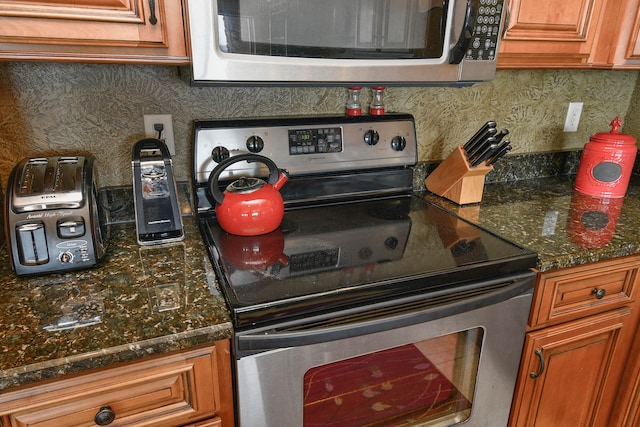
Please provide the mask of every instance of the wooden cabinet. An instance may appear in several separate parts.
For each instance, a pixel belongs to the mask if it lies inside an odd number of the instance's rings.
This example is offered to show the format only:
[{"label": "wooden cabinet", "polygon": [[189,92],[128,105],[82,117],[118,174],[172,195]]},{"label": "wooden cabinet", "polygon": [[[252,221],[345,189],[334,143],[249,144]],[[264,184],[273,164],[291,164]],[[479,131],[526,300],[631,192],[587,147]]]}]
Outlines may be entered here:
[{"label": "wooden cabinet", "polygon": [[555,68],[588,67],[592,50],[600,34],[600,29],[606,16],[617,16],[616,12],[622,2],[611,0],[509,0],[509,19],[500,44],[498,60],[498,68]]},{"label": "wooden cabinet", "polygon": [[62,379],[0,394],[0,427],[32,427],[89,426],[102,421],[101,425],[134,427],[138,426],[171,427],[180,426],[203,427],[232,427],[234,422],[231,383],[229,341],[219,341],[212,346],[146,359],[128,364]]},{"label": "wooden cabinet", "polygon": [[607,426],[608,418],[626,356],[624,352],[626,330],[633,329],[633,316],[629,309],[622,309],[533,332],[528,335],[525,343],[523,365],[527,371],[520,374],[528,376],[519,389],[521,403],[514,412],[514,426]]},{"label": "wooden cabinet", "polygon": [[22,1],[0,0],[0,59],[30,60],[105,62],[167,63],[188,64],[182,5],[181,0],[30,0]]},{"label": "wooden cabinet", "polygon": [[609,426],[614,406],[628,406],[629,398],[624,403],[620,387],[633,387],[633,380],[626,386],[623,376],[627,363],[633,359],[629,356],[637,329],[640,310],[637,306],[640,289],[640,257],[628,257],[539,274],[534,297],[510,419],[510,426],[552,426],[556,427]]},{"label": "wooden cabinet", "polygon": [[640,336],[636,336],[636,339],[628,360],[628,364],[624,373],[616,404],[612,413],[611,426],[628,427],[635,427],[640,426]]},{"label": "wooden cabinet", "polygon": [[567,68],[640,69],[640,0],[568,0],[561,2],[550,0],[509,0],[509,17],[501,42],[498,60],[498,68]]},{"label": "wooden cabinet", "polygon": [[640,69],[640,0],[625,0],[619,2],[619,6],[617,10],[617,15],[609,17],[605,22],[600,42],[596,44],[591,61],[595,67],[620,69]]}]

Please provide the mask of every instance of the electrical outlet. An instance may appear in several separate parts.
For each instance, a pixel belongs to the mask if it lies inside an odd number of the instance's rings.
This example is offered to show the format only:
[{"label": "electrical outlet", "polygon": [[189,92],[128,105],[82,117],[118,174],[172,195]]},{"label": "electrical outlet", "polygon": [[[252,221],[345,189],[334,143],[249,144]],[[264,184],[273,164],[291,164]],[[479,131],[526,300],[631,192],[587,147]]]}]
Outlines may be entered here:
[{"label": "electrical outlet", "polygon": [[[172,115],[161,114],[163,115],[143,115],[145,135],[148,138],[154,138],[162,140],[166,145],[171,155],[175,155],[175,148],[174,135],[172,123]],[[161,125],[162,129],[160,133],[156,130],[156,125]]]},{"label": "electrical outlet", "polygon": [[569,105],[565,122],[564,128],[564,132],[577,132],[583,105],[583,102],[570,102]]}]

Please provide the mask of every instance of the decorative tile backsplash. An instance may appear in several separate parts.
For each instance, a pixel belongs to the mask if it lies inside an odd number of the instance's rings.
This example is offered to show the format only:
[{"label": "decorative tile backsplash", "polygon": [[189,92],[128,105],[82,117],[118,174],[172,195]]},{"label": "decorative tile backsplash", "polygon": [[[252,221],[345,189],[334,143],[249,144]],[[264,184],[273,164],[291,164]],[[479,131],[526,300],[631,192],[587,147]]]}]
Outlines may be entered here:
[{"label": "decorative tile backsplash", "polygon": [[[190,168],[192,120],[197,119],[290,115],[343,114],[347,98],[347,89],[338,87],[191,87],[188,78],[188,69],[169,66],[0,62],[0,181],[4,187],[11,168],[23,157],[64,153],[92,153],[98,158],[103,186],[131,185],[131,149],[136,141],[143,137],[143,114],[172,114],[177,151],[174,160],[178,180],[188,180]],[[638,75],[635,71],[565,70],[500,70],[493,81],[460,88],[440,87],[392,87],[385,90],[386,111],[411,112],[416,119],[420,161],[442,160],[458,145],[462,144],[488,119],[496,120],[499,128],[508,128],[514,148],[511,154],[579,150],[593,133],[607,131],[609,123],[617,114],[627,121],[624,132],[640,131],[640,106],[634,95]],[[568,102],[584,101],[580,125],[577,133],[562,133]],[[362,99],[367,106],[372,94],[365,87]]]}]

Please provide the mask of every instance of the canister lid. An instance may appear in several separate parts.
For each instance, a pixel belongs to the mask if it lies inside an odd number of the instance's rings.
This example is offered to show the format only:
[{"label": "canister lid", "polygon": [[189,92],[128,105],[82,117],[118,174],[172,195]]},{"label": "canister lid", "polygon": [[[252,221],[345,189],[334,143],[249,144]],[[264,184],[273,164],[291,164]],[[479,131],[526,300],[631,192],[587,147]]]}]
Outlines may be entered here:
[{"label": "canister lid", "polygon": [[620,133],[619,130],[622,126],[622,121],[618,116],[609,124],[612,128],[610,132],[604,132],[598,133],[594,135],[590,138],[591,141],[605,143],[610,143],[624,145],[636,145],[636,138],[628,134]]}]

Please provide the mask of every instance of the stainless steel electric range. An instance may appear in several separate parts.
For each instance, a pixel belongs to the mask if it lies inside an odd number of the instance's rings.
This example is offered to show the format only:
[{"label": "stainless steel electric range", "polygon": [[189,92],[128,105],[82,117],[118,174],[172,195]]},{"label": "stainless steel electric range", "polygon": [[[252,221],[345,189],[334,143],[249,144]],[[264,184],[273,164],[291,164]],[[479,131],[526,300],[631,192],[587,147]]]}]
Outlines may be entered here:
[{"label": "stainless steel electric range", "polygon": [[[534,281],[536,254],[470,223],[430,203],[413,192],[413,167],[418,159],[414,118],[406,113],[378,116],[340,117],[288,117],[233,120],[196,120],[193,141],[193,175],[200,228],[233,319],[237,416],[240,426],[454,425],[465,421],[471,425],[506,425],[521,351]],[[206,181],[218,162],[227,157],[250,152],[266,156],[289,173],[289,181],[280,189],[285,203],[285,216],[277,231],[257,236],[237,236],[224,232],[217,222]],[[259,163],[238,162],[220,175],[223,185],[242,176],[266,176],[268,170]]]}]

